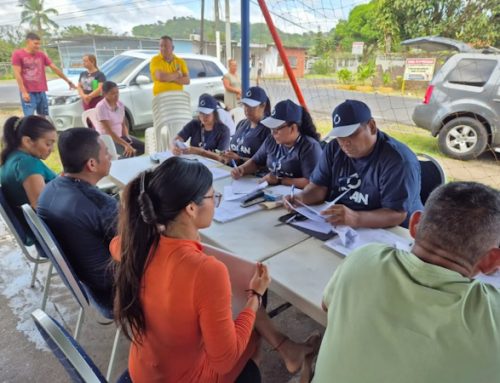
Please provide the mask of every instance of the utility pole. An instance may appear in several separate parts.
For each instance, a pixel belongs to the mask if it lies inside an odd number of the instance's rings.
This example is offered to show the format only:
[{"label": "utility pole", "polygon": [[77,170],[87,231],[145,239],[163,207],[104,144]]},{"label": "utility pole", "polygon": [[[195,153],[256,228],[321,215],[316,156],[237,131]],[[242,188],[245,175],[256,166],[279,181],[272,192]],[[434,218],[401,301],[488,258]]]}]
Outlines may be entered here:
[{"label": "utility pole", "polygon": [[214,0],[214,37],[216,41],[216,58],[217,56],[220,60],[220,36],[218,31],[219,27],[219,22],[220,18],[219,11],[219,2],[218,0]]},{"label": "utility pole", "polygon": [[204,21],[205,23],[204,17],[205,1],[203,0],[201,0],[201,19],[200,38],[200,54],[204,54]]},{"label": "utility pole", "polygon": [[220,18],[219,11],[219,2],[218,0],[214,0],[214,37],[219,27],[219,22]]},{"label": "utility pole", "polygon": [[231,36],[231,32],[230,11],[230,0],[225,0],[225,18],[226,22],[225,27],[225,40],[226,50],[225,48],[226,54],[226,64],[227,66],[227,61],[232,57]]}]

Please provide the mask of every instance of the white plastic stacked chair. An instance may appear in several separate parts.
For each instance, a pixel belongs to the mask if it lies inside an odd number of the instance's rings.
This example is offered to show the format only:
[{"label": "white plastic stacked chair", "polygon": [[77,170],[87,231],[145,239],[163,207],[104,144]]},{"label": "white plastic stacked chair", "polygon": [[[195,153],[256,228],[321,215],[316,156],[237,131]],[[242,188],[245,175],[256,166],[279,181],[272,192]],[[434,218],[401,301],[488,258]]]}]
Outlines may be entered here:
[{"label": "white plastic stacked chair", "polygon": [[[182,91],[171,91],[161,93],[154,97],[152,102],[153,124],[154,135],[156,140],[156,151],[163,151],[169,149],[173,140],[177,134],[193,117],[193,113],[191,109],[191,103],[189,93]],[[150,137],[151,133],[145,132]],[[148,144],[148,148],[152,145]]]}]

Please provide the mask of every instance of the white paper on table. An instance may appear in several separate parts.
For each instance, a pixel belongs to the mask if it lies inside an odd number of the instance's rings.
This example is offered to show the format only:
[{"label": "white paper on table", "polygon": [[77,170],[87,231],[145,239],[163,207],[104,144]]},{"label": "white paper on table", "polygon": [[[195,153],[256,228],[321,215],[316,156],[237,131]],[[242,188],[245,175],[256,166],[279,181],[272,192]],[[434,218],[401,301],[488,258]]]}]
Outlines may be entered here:
[{"label": "white paper on table", "polygon": [[167,150],[166,151],[154,153],[155,157],[161,162],[162,162],[169,158],[173,156],[173,154],[171,151]]},{"label": "white paper on table", "polygon": [[215,167],[220,167],[222,164],[218,161],[203,157],[202,157],[198,155],[189,154],[181,156],[184,158],[196,160],[208,167],[209,169]]},{"label": "white paper on table", "polygon": [[498,271],[493,274],[489,275],[488,275],[480,273],[481,274],[476,275],[474,279],[481,281],[481,282],[489,284],[495,287],[500,289],[500,271]]},{"label": "white paper on table", "polygon": [[413,241],[395,234],[385,229],[375,229],[361,228],[356,230],[357,236],[353,243],[344,245],[339,236],[325,242],[326,246],[346,256],[355,249],[370,243],[383,243],[399,249],[409,251],[411,248]]},{"label": "white paper on table", "polygon": [[234,194],[249,194],[257,190],[266,188],[269,184],[265,181],[259,183],[260,179],[256,178],[242,178],[235,180],[233,180],[231,186],[232,186],[232,190]]},{"label": "white paper on table", "polygon": [[211,172],[213,176],[213,180],[217,180],[223,178],[228,177],[230,176],[230,172],[227,170],[223,168],[211,167],[213,168],[208,168],[210,172]]},{"label": "white paper on table", "polygon": [[230,201],[239,200],[244,198],[248,195],[246,194],[237,194],[233,193],[233,190],[231,185],[228,185],[224,187],[223,198],[224,201]]},{"label": "white paper on table", "polygon": [[267,188],[266,189],[266,193],[272,194],[275,195],[279,195],[283,196],[288,195],[291,193],[291,186],[281,185],[274,185]]},{"label": "white paper on table", "polygon": [[307,220],[299,221],[293,221],[290,223],[294,226],[302,227],[303,228],[324,234],[328,234],[332,231],[332,227],[331,224],[325,221],[321,222],[316,221],[308,219]]},{"label": "white paper on table", "polygon": [[223,223],[233,220],[237,218],[242,217],[263,209],[263,207],[258,204],[244,208],[240,206],[240,201],[222,201],[221,205],[215,209],[214,220],[218,222]]},{"label": "white paper on table", "polygon": [[325,217],[320,214],[320,212],[326,208],[326,204],[316,205],[312,206],[304,204],[299,201],[296,202],[301,206],[292,207],[295,211],[306,217],[311,220],[315,221],[319,223],[323,223],[326,222]]},{"label": "white paper on table", "polygon": [[348,226],[344,225],[337,225],[332,228],[335,233],[337,233],[338,236],[343,246],[348,247],[349,247],[353,246],[358,236],[358,234],[355,230]]}]

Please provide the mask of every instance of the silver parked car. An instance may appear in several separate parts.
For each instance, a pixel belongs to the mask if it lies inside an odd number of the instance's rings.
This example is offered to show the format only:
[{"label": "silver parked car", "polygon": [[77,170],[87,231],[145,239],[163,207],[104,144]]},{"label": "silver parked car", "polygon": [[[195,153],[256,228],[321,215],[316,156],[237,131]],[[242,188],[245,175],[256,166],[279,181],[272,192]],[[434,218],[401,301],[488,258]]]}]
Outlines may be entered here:
[{"label": "silver parked car", "polygon": [[[159,52],[155,50],[132,50],[120,54],[105,62],[99,69],[106,75],[107,80],[117,83],[120,90],[120,99],[125,105],[128,122],[131,129],[145,128],[152,125],[152,102],[153,94],[152,89],[153,85],[150,74],[149,65],[151,58]],[[219,100],[223,101],[224,88],[222,78],[227,71],[217,58],[209,56],[195,54],[177,53],[175,54],[185,60],[189,70],[190,84],[184,87],[184,90],[190,93],[192,110],[196,110],[199,96],[204,93],[209,93]],[[74,90],[68,90],[65,82],[59,79],[48,82],[49,114],[58,130],[65,130],[73,127],[82,126],[81,115],[83,110],[79,94]],[[72,80],[76,83],[78,78]]]},{"label": "silver parked car", "polygon": [[500,152],[500,51],[493,49],[485,51],[475,50],[460,42],[439,37],[427,37],[404,41],[403,45],[409,45],[429,50],[455,49],[461,52],[451,56],[436,74],[430,83],[422,103],[415,108],[412,118],[416,125],[430,131],[433,136],[438,136],[438,144],[441,151],[450,157],[462,160],[467,160],[475,158],[488,149]]}]

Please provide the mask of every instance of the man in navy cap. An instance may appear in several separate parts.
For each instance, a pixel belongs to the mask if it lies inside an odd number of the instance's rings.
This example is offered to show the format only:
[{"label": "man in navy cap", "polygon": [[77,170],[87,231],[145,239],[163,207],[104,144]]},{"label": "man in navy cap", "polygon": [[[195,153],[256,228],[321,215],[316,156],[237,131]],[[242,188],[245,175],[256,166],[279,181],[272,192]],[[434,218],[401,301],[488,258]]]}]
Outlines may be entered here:
[{"label": "man in navy cap", "polygon": [[336,138],[326,146],[319,162],[310,178],[310,182],[304,190],[293,198],[309,205],[337,199],[335,204],[323,212],[329,222],[354,227],[367,227],[374,228],[401,225],[407,227],[409,218],[413,212],[423,208],[420,198],[420,165],[415,155],[408,147],[378,130],[369,108],[365,103],[355,100],[347,100],[335,108],[332,114],[333,128],[330,135]]}]

